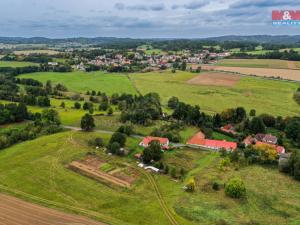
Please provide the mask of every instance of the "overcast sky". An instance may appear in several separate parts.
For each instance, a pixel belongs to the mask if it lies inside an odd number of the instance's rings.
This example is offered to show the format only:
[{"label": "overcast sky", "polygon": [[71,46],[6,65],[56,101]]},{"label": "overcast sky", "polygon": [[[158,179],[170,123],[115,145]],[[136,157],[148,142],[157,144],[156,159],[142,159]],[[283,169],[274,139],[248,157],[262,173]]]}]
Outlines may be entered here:
[{"label": "overcast sky", "polygon": [[300,34],[300,26],[296,27],[273,27],[271,23],[271,12],[273,9],[278,10],[293,9],[291,10],[300,10],[300,0],[179,0],[58,0],[0,0],[0,36],[19,36],[30,37],[34,36],[55,37],[75,37],[82,36],[86,37],[107,36],[121,37],[150,38],[156,37],[193,38],[227,35],[279,34]]}]

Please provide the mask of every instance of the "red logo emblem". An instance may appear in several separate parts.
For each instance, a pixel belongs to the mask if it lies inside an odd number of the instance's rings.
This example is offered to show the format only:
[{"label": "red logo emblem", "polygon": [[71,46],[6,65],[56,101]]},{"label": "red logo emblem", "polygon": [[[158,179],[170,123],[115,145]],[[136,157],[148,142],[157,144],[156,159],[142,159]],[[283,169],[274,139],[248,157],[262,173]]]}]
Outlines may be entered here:
[{"label": "red logo emblem", "polygon": [[273,11],[272,12],[272,20],[274,21],[278,20],[283,21],[296,20],[300,20],[300,10],[275,10]]}]

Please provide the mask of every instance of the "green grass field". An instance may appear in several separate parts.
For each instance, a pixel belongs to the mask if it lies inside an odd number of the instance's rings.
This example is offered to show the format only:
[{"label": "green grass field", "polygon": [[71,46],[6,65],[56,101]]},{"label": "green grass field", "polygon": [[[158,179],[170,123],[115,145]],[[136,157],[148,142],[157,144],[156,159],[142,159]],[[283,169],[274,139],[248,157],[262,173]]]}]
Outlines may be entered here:
[{"label": "green grass field", "polygon": [[42,50],[36,50],[32,49],[30,50],[23,50],[15,51],[13,52],[17,55],[23,55],[36,54],[40,54],[55,55],[61,53],[58,51],[48,49]]},{"label": "green grass field", "polygon": [[216,140],[220,140],[233,141],[235,142],[236,141],[235,139],[231,137],[218,132],[216,132],[214,131],[212,135],[212,138]]},{"label": "green grass field", "polygon": [[127,76],[122,74],[111,74],[103,72],[94,72],[88,73],[80,71],[74,71],[76,72],[64,73],[56,73],[52,72],[42,73],[44,72],[29,74],[21,75],[20,78],[33,78],[42,82],[45,83],[50,80],[55,84],[60,83],[65,84],[70,91],[84,92],[93,90],[98,91],[104,92],[108,94],[119,93],[128,93],[135,94],[136,92],[133,86]]},{"label": "green grass field", "polygon": [[230,87],[206,86],[202,85],[190,85],[185,82],[196,75],[188,72],[178,72],[174,74],[167,71],[162,73],[157,72],[142,74],[134,74],[130,75],[135,85],[141,93],[156,92],[160,94],[163,104],[167,104],[168,99],[173,96],[177,96],[180,100],[190,104],[199,105],[202,110],[208,113],[212,113],[219,112],[225,109],[235,107],[241,106],[245,107],[248,111],[252,109],[256,109],[258,114],[263,113],[271,113],[275,115],[287,116],[288,115],[297,115],[300,113],[300,109],[293,99],[293,93],[299,86],[298,84],[288,82],[267,80],[262,78],[242,77],[238,83],[234,86]]},{"label": "green grass field", "polygon": [[[134,224],[138,225],[169,224],[168,220],[161,209],[151,185],[142,174],[140,176],[131,189],[112,188],[76,173],[66,168],[66,165],[73,160],[80,159],[85,156],[88,151],[91,151],[87,144],[87,140],[97,136],[101,136],[107,144],[109,135],[97,133],[64,132],[19,144],[7,149],[0,151],[0,158],[1,162],[6,162],[0,164],[0,184],[7,187],[12,190],[18,190],[38,197],[78,208],[94,211],[101,215],[97,218],[102,221],[118,225]],[[109,156],[99,151],[98,154],[112,164],[128,162],[129,159]],[[138,140],[127,140],[129,146],[137,146]],[[193,224],[183,219],[179,220],[184,224]]]},{"label": "green grass field", "polygon": [[13,68],[19,67],[34,66],[38,66],[38,64],[29,62],[25,62],[11,61],[0,61],[0,67],[15,67]]},{"label": "green grass field", "polygon": [[[182,216],[200,224],[210,224],[207,222],[213,220],[217,221],[224,220],[229,224],[291,224],[299,224],[300,220],[299,208],[300,198],[299,194],[300,192],[299,183],[287,176],[278,172],[276,168],[264,168],[260,166],[250,166],[236,170],[230,169],[224,172],[218,170],[218,164],[219,158],[213,159],[200,170],[199,169],[195,175],[197,182],[197,191],[193,196],[181,197],[174,203],[175,207],[177,213]],[[213,191],[210,184],[214,181],[218,181],[221,185],[233,176],[241,177],[245,183],[247,191],[247,198],[244,200],[234,200],[225,196],[223,188],[218,191]]]},{"label": "green grass field", "polygon": [[244,67],[263,68],[270,68],[283,69],[287,69],[288,67],[287,61],[282,60],[264,59],[225,59],[218,61],[216,65],[221,66],[240,67]]},{"label": "green grass field", "polygon": [[[73,108],[74,104],[74,101],[68,100],[63,100],[51,99],[51,108],[55,109],[59,114],[61,121],[63,125],[74,126],[75,126],[79,127],[82,116],[89,112],[82,109],[75,109]],[[36,112],[42,112],[45,108],[37,106],[27,106],[29,110],[30,111],[35,113]],[[98,105],[94,105],[95,109],[94,114],[98,114],[102,113],[104,114],[107,112],[102,111],[98,111],[97,108]],[[1,100],[0,99],[0,103],[5,104],[11,103],[12,102]],[[63,102],[64,102],[66,106],[65,108],[60,107],[62,101]],[[82,104],[83,106],[83,102],[79,102]]]},{"label": "green grass field", "polygon": [[182,101],[199,106],[205,112],[212,114],[216,112],[220,112],[224,109],[241,106],[245,107],[248,111],[252,109],[256,109],[257,113],[271,113],[275,115],[285,116],[290,115],[298,115],[300,112],[300,108],[293,99],[293,93],[299,86],[297,83],[269,80],[261,78],[249,77],[242,77],[238,83],[231,87],[224,87],[200,85],[192,85],[185,82],[197,75],[189,72],[178,71],[174,74],[169,71],[144,73],[135,73],[129,75],[130,81],[126,75],[120,74],[109,74],[102,72],[88,73],[75,71],[71,73],[36,73],[23,75],[19,77],[33,78],[43,82],[50,80],[54,83],[62,83],[66,85],[70,91],[84,92],[88,90],[93,90],[105,92],[108,94],[117,93],[137,93],[136,89],[143,94],[151,92],[158,92],[165,107],[169,98],[176,95]]},{"label": "green grass field", "polygon": [[[57,134],[42,137],[35,140],[22,143],[0,151],[0,183],[9,192],[21,191],[43,199],[64,204],[54,208],[70,212],[69,206],[76,207],[70,211],[78,213],[77,209],[85,209],[98,213],[94,218],[104,222],[119,225],[133,224],[137,225],[170,224],[160,207],[152,187],[142,173],[131,189],[113,188],[105,185],[71,171],[65,167],[71,161],[83,158],[87,152],[93,150],[86,144],[90,138],[101,137],[108,143],[109,135],[99,133],[65,132]],[[178,171],[183,167],[187,172],[186,178],[194,176],[196,180],[196,191],[192,193],[184,192],[182,188],[184,183],[180,181],[176,182],[167,175],[154,175],[155,180],[164,199],[170,210],[174,215],[179,224],[187,225],[206,224],[215,224],[222,219],[231,225],[256,224],[297,225],[300,221],[300,189],[299,182],[284,174],[279,173],[277,169],[259,166],[249,166],[236,169],[232,167],[225,170],[219,170],[220,158],[218,154],[194,149],[185,148],[174,151],[165,152],[163,162]],[[243,200],[235,200],[225,196],[222,186],[232,176],[238,176],[244,180],[247,191],[247,197]],[[136,163],[129,157],[118,157],[105,155],[101,150],[96,153],[107,162],[100,169],[106,171],[118,164],[129,163]],[[133,149],[137,147],[139,139],[128,139],[126,146]],[[219,191],[212,190],[211,183],[216,180],[222,187]],[[29,200],[25,195],[19,194],[19,196]]]}]

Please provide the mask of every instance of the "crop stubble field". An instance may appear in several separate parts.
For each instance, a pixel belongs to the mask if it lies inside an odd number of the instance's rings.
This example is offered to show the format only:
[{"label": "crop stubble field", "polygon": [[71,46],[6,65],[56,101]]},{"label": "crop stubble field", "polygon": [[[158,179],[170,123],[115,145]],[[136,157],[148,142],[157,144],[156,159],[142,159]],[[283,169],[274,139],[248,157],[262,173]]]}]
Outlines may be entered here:
[{"label": "crop stubble field", "polygon": [[217,66],[205,65],[201,67],[206,70],[221,71],[225,71],[229,72],[238,73],[246,75],[254,75],[262,77],[276,78],[280,78],[288,80],[292,80],[300,82],[300,70],[284,69],[263,68],[259,68],[241,67],[218,66]]}]

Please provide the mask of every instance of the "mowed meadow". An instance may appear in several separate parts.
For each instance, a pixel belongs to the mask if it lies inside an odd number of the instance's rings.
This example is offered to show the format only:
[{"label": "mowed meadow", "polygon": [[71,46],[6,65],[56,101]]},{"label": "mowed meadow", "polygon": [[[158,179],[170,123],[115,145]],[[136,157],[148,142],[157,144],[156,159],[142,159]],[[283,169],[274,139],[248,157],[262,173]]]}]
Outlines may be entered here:
[{"label": "mowed meadow", "polygon": [[61,83],[66,85],[70,91],[81,92],[94,90],[104,92],[108,94],[117,93],[129,93],[133,94],[140,93],[145,94],[151,92],[156,92],[160,94],[163,104],[166,105],[169,98],[173,96],[177,96],[182,101],[199,106],[204,111],[212,114],[216,112],[220,112],[225,109],[233,107],[242,106],[249,110],[256,109],[258,113],[270,113],[277,116],[291,116],[300,114],[300,109],[293,99],[293,94],[300,85],[297,83],[265,79],[257,77],[249,77],[241,76],[238,82],[231,86],[224,86],[191,84],[187,82],[197,76],[201,76],[202,72],[198,74],[187,72],[177,71],[175,74],[170,71],[142,73],[126,74],[110,74],[102,72],[96,72],[88,73],[76,71],[71,73],[36,73],[23,75],[19,78],[33,78],[43,82],[50,80],[54,83]]},{"label": "mowed meadow", "polygon": [[40,64],[30,62],[26,62],[14,61],[0,61],[0,67],[13,67],[15,68],[20,67],[33,66],[37,66]]},{"label": "mowed meadow", "polygon": [[[165,104],[171,96],[175,96],[179,97],[181,101],[199,105],[201,109],[209,113],[219,112],[225,109],[233,107],[242,106],[248,110],[252,109],[256,109],[258,113],[270,113],[276,115],[295,115],[299,114],[300,110],[299,106],[293,101],[293,94],[299,85],[299,84],[294,83],[270,80],[258,78],[246,77],[240,77],[240,80],[234,85],[230,87],[226,87],[209,85],[198,85],[188,84],[187,81],[198,75],[186,72],[178,72],[174,74],[170,72],[166,72],[162,73],[158,73],[136,74],[130,75],[136,86],[143,94],[151,91],[158,92]],[[201,72],[199,76],[201,77]]]},{"label": "mowed meadow", "polygon": [[22,78],[33,78],[42,82],[45,83],[50,80],[55,84],[60,83],[65,85],[69,90],[69,91],[86,93],[84,92],[88,91],[92,91],[92,90],[104,92],[107,94],[120,93],[124,93],[135,94],[136,92],[128,77],[122,74],[101,72],[92,72],[88,73],[80,71],[76,71],[72,72],[66,73],[44,72],[40,72],[31,74],[26,74],[19,77]]}]

